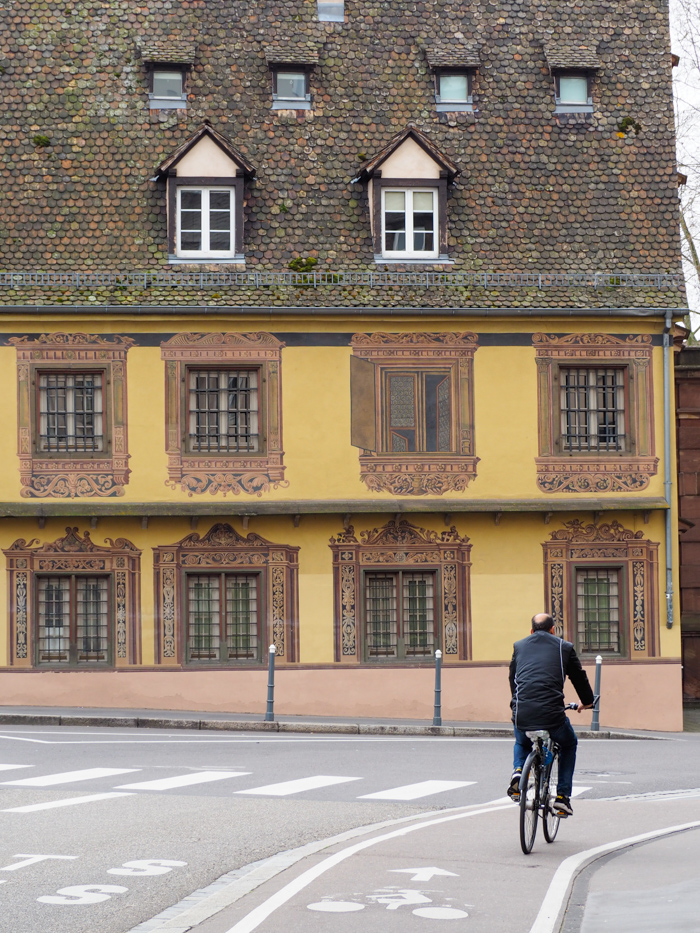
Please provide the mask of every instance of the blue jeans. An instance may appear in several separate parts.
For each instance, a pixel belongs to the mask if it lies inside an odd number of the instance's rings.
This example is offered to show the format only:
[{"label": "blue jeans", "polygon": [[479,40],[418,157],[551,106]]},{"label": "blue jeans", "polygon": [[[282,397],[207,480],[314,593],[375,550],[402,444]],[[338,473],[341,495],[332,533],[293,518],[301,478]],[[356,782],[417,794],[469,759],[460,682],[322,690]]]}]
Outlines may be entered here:
[{"label": "blue jeans", "polygon": [[[577,737],[567,716],[565,723],[560,726],[548,730],[553,740],[558,744],[560,751],[557,793],[570,797],[572,790],[572,784],[576,761]],[[523,731],[514,726],[515,741],[514,752],[514,769],[522,768],[528,755],[532,748],[532,742]]]}]

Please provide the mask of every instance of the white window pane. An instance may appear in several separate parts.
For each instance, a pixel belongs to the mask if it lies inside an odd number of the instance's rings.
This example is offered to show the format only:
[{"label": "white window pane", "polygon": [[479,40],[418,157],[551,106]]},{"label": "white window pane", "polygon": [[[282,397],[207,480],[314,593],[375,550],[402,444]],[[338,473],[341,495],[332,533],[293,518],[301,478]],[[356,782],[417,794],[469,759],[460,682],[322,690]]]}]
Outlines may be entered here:
[{"label": "white window pane", "polygon": [[468,97],[468,80],[467,75],[442,75],[440,78],[440,97],[442,101],[466,102]]},{"label": "white window pane", "polygon": [[182,73],[178,71],[172,71],[156,70],[153,74],[153,94],[158,97],[165,97],[180,98],[182,94]]},{"label": "white window pane", "polygon": [[385,193],[385,207],[386,211],[405,211],[405,192],[399,191],[389,191]]},{"label": "white window pane", "polygon": [[413,208],[414,212],[428,211],[432,212],[433,208],[433,191],[428,191],[426,192],[414,192],[413,197]]},{"label": "white window pane", "polygon": [[286,99],[304,99],[306,94],[306,75],[302,72],[277,72],[277,92],[278,96]]},{"label": "white window pane", "polygon": [[586,76],[563,75],[559,77],[560,99],[560,103],[581,104],[586,104],[588,99],[588,80]]}]

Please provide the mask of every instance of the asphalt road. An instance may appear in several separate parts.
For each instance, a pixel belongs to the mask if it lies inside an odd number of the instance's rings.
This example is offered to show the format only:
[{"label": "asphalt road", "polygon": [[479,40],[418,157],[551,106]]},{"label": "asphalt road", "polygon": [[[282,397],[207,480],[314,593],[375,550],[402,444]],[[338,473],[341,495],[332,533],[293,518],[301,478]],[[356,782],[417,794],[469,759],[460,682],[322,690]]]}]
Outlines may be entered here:
[{"label": "asphalt road", "polygon": [[[8,727],[0,731],[0,932],[14,933],[125,933],[226,873],[290,849],[358,827],[429,812],[486,803],[502,796],[511,770],[510,740],[464,738],[216,734],[83,728]],[[578,798],[583,801],[700,787],[700,734],[686,734],[661,740],[593,740],[580,742],[576,784],[587,788]]]}]

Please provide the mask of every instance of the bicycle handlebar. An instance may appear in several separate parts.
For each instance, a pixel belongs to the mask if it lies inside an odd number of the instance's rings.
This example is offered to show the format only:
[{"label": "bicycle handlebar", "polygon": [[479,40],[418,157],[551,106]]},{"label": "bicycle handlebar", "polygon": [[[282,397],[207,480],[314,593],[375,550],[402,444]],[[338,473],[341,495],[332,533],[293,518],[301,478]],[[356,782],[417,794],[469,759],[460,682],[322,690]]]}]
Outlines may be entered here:
[{"label": "bicycle handlebar", "polygon": [[[570,703],[565,705],[565,709],[570,710],[578,710],[578,704],[574,703]],[[601,695],[594,695],[594,699],[592,709],[596,709]]]}]

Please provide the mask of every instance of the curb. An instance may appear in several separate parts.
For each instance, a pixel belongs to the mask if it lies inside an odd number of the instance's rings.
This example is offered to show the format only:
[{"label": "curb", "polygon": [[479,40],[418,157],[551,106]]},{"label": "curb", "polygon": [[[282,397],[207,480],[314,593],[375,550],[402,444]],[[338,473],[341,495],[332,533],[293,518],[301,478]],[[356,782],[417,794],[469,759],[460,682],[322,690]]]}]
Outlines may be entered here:
[{"label": "curb", "polygon": [[[278,722],[141,717],[6,713],[1,713],[0,725],[27,725],[132,728],[179,730],[198,730],[236,732],[264,732],[287,733],[400,736],[478,737],[512,738],[512,730],[509,726],[497,727],[416,725],[361,723]],[[577,730],[578,739],[652,739],[656,737],[623,732]]]}]

